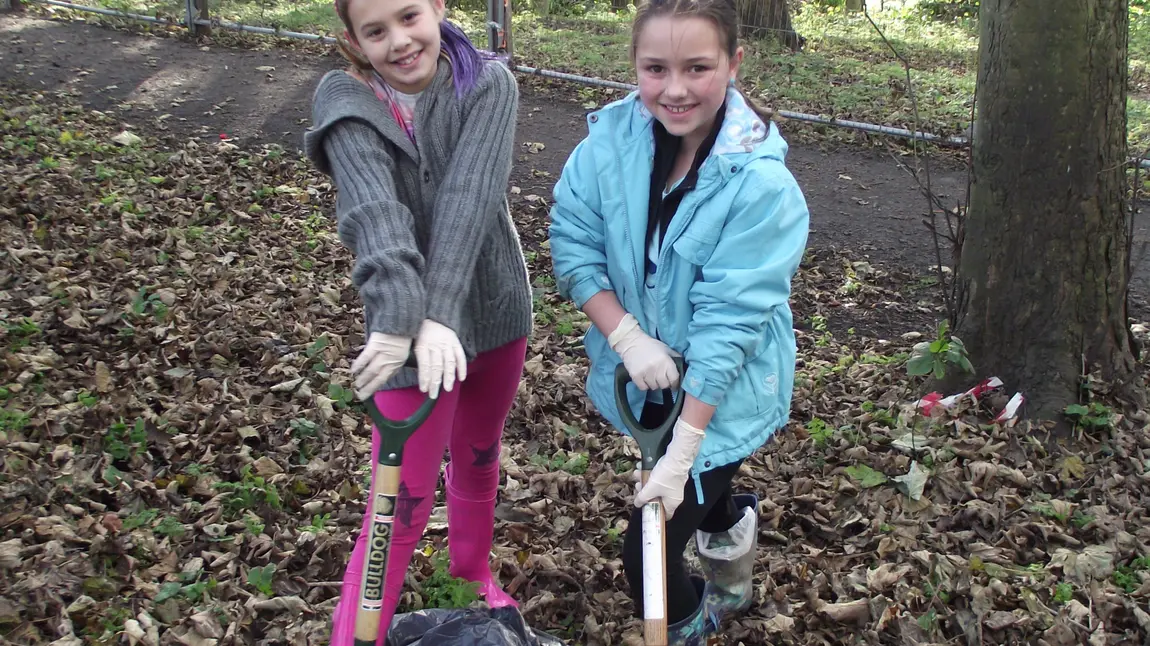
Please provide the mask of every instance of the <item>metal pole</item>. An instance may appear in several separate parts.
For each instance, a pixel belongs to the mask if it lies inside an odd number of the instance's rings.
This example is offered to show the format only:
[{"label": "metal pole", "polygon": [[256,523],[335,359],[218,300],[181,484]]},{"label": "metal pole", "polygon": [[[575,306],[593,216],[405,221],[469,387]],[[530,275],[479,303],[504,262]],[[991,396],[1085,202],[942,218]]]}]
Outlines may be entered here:
[{"label": "metal pole", "polygon": [[503,0],[502,32],[503,48],[508,57],[509,62],[514,60],[513,33],[512,24],[513,0]]},{"label": "metal pole", "polygon": [[114,10],[82,6],[58,0],[36,0],[37,2],[82,11],[86,11],[109,16],[139,20],[156,24],[169,25],[177,25],[181,23],[169,18],[165,19]]},{"label": "metal pole", "polygon": [[488,40],[488,50],[494,53],[499,53],[499,36],[498,32],[500,23],[499,16],[500,11],[499,6],[500,0],[487,0],[486,5],[486,24]]},{"label": "metal pole", "polygon": [[210,27],[219,27],[239,31],[273,36],[315,41],[333,45],[337,40],[332,37],[284,30],[277,28],[270,28],[247,25],[220,20],[210,20],[196,19],[195,24]]},{"label": "metal pole", "polygon": [[551,78],[570,81],[590,85],[630,91],[637,89],[636,85],[555,71],[519,65],[515,65],[513,69],[522,73]]}]

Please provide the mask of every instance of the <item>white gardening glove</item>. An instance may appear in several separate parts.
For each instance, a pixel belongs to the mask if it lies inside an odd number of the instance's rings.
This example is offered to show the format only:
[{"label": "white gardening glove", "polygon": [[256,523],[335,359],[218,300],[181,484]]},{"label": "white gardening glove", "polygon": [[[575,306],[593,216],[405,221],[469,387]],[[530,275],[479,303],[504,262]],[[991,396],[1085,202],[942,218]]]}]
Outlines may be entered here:
[{"label": "white gardening glove", "polygon": [[371,397],[402,367],[409,355],[412,342],[412,338],[381,333],[371,333],[365,346],[350,368],[355,379],[354,386],[358,398],[363,401]]},{"label": "white gardening glove", "polygon": [[680,356],[665,344],[643,332],[634,316],[628,312],[608,338],[608,344],[620,355],[633,382],[642,390],[658,390],[672,388],[678,385],[679,375],[673,357]]},{"label": "white gardening glove", "polygon": [[428,393],[431,399],[437,398],[441,384],[445,392],[451,392],[456,381],[463,382],[466,378],[467,364],[464,350],[455,332],[445,326],[427,318],[422,323],[415,344],[415,352],[418,363],[420,391]]},{"label": "white gardening glove", "polygon": [[673,430],[673,437],[664,455],[659,459],[651,473],[646,485],[642,487],[636,495],[634,502],[635,506],[640,508],[647,503],[657,499],[661,499],[668,521],[673,516],[676,509],[682,502],[690,469],[696,458],[705,435],[704,431],[696,428],[679,418]]}]

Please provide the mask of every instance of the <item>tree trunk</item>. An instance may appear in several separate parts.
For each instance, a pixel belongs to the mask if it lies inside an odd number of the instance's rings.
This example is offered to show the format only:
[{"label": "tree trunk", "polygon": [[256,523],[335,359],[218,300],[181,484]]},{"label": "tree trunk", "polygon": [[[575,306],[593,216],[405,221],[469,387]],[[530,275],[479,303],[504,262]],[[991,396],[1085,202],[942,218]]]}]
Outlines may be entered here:
[{"label": "tree trunk", "polygon": [[846,8],[847,12],[861,12],[863,9],[863,4],[864,0],[846,0]]},{"label": "tree trunk", "polygon": [[[209,0],[193,0],[193,5],[198,14],[197,18],[207,21],[211,19],[209,7]],[[211,27],[206,25],[196,24],[193,30],[193,35],[197,38],[205,37],[211,35]]]},{"label": "tree trunk", "polygon": [[978,377],[997,376],[1028,399],[1025,414],[1032,419],[1058,420],[1063,407],[1078,400],[1083,370],[1099,369],[1103,378],[1127,383],[1136,368],[1126,311],[1130,237],[1125,184],[1126,152],[1127,0],[982,0],[977,105],[973,142],[973,180],[958,270],[960,301],[956,334],[965,342]]},{"label": "tree trunk", "polygon": [[612,11],[616,12],[627,9],[630,4],[630,0],[611,0],[611,5]]},{"label": "tree trunk", "polygon": [[777,37],[782,43],[793,51],[799,51],[806,40],[794,30],[786,0],[735,0],[740,26],[740,35],[744,37],[761,37],[769,34]]}]

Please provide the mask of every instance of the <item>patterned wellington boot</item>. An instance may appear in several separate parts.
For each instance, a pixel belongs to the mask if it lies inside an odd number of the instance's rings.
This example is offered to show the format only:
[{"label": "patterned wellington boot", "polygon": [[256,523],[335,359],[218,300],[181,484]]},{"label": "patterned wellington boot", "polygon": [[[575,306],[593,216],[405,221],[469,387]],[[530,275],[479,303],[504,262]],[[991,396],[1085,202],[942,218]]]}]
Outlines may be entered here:
[{"label": "patterned wellington boot", "polygon": [[758,515],[758,498],[753,494],[741,494],[733,496],[736,507],[743,510],[744,515],[735,525],[726,531],[712,534],[700,531],[695,532],[699,558],[706,579],[707,589],[704,601],[707,614],[717,626],[724,615],[746,611],[752,602],[752,572],[756,554]]},{"label": "patterned wellington boot", "polygon": [[668,646],[707,646],[707,636],[714,631],[714,627],[707,614],[705,601],[706,583],[703,578],[696,576],[691,576],[691,581],[696,587],[700,600],[699,605],[695,611],[686,618],[668,627]]}]

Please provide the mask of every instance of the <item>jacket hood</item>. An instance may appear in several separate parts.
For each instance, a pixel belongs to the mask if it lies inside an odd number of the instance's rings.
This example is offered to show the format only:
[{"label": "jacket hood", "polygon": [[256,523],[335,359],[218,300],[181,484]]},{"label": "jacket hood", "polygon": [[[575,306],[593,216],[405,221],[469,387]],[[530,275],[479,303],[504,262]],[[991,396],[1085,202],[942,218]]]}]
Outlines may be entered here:
[{"label": "jacket hood", "polygon": [[[769,158],[784,162],[789,147],[774,123],[765,123],[736,88],[729,85],[726,96],[726,106],[722,128],[712,150],[712,154],[730,157]],[[627,140],[650,134],[653,115],[640,100],[638,91],[634,91],[626,97],[603,107],[589,116],[591,124],[602,122]]]}]

